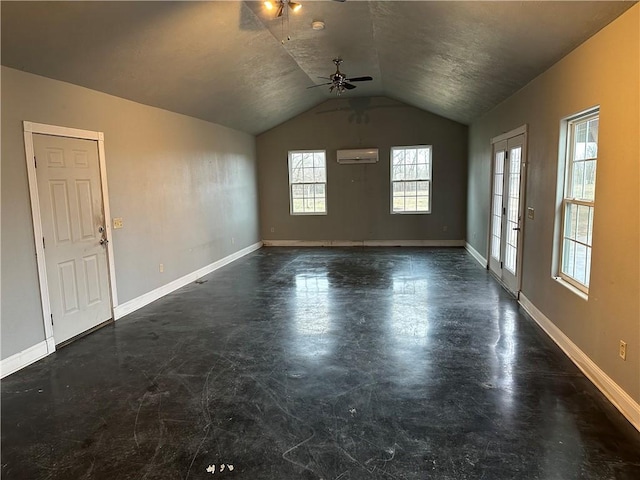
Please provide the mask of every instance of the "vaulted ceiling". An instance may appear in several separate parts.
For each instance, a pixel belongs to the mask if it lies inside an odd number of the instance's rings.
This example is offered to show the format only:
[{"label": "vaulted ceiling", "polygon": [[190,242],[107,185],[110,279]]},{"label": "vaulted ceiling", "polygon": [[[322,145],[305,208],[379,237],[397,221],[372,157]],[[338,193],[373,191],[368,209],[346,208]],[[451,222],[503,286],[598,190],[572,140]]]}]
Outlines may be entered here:
[{"label": "vaulted ceiling", "polygon": [[[260,2],[220,1],[198,2],[107,2],[1,2],[1,64],[256,134],[261,133],[332,97],[327,87],[309,88],[334,72],[333,57],[344,58],[341,70],[349,76],[372,76],[374,81],[358,83],[357,88],[344,94],[350,97],[383,95],[467,124],[501,102],[633,5],[632,1],[528,1],[520,2],[448,1],[300,1],[304,7],[296,14],[285,8],[285,15],[279,19]],[[324,22],[325,30],[312,30],[311,23],[319,20]]]}]

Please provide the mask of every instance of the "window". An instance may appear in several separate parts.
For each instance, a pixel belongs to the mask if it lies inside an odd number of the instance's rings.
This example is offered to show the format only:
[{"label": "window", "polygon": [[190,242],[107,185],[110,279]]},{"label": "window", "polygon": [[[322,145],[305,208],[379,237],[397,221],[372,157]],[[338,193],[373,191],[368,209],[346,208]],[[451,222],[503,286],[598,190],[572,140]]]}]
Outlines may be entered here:
[{"label": "window", "polygon": [[593,224],[595,201],[596,165],[598,153],[598,134],[599,120],[598,111],[592,112],[570,119],[567,123],[567,142],[563,200],[562,205],[562,239],[561,243],[559,277],[586,293],[589,287]]},{"label": "window", "polygon": [[412,147],[391,147],[391,176],[392,198],[392,213],[431,213],[431,146],[414,146]]},{"label": "window", "polygon": [[326,204],[326,158],[325,151],[290,151],[288,156],[289,172],[290,214],[295,215],[321,215],[327,213]]}]

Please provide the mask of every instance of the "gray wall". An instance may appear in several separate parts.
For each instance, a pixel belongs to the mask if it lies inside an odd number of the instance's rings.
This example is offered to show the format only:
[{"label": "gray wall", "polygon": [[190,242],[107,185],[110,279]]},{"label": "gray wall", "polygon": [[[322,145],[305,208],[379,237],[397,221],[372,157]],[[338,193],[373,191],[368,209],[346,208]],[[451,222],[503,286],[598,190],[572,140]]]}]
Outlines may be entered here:
[{"label": "gray wall", "polygon": [[[640,123],[639,75],[640,41],[638,31],[640,6],[635,6],[532,82],[470,127],[468,215],[467,229],[471,245],[486,257],[490,190],[491,138],[524,124],[529,124],[526,206],[535,207],[535,220],[525,220],[522,293],[549,319],[636,401],[640,401],[640,372],[639,193]],[[594,223],[591,283],[587,302],[552,278],[552,267],[554,248],[554,227],[559,209],[556,194],[561,118],[600,104],[599,152]],[[621,339],[628,343],[627,361],[618,358],[618,346]]]},{"label": "gray wall", "polygon": [[[2,358],[6,358],[45,339],[39,294],[23,137],[22,120],[104,132],[111,215],[124,219],[124,228],[112,231],[119,302],[123,303],[259,241],[255,141],[253,136],[220,126],[75,86],[2,67],[2,226],[2,304],[1,308]],[[159,272],[159,263],[164,263],[164,273]]]},{"label": "gray wall", "polygon": [[[369,98],[343,98],[330,100],[258,136],[257,145],[261,231],[263,240],[337,240],[350,241],[373,240],[463,240],[465,236],[467,148],[467,126],[384,97]],[[390,215],[390,173],[389,154],[391,146],[408,146],[420,144],[433,145],[433,162],[432,213],[425,215]],[[288,174],[287,154],[289,150],[324,149],[327,153],[327,216],[290,216],[289,211]],[[380,163],[361,165],[339,165],[336,161],[336,149],[379,147]]]}]

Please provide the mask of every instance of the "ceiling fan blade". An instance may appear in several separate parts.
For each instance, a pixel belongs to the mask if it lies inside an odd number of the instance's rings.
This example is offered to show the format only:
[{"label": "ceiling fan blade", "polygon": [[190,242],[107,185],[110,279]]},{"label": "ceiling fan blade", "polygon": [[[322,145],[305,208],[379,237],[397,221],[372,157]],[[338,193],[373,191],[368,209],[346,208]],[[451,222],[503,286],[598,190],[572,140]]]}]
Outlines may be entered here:
[{"label": "ceiling fan blade", "polygon": [[324,86],[331,85],[333,84],[331,82],[327,82],[329,83],[317,84],[312,86],[306,87],[307,89],[312,88]]},{"label": "ceiling fan blade", "polygon": [[356,86],[349,83],[345,83],[347,82],[343,83],[343,85],[346,89],[350,90],[356,88]]},{"label": "ceiling fan blade", "polygon": [[370,81],[374,79],[370,76],[362,76],[364,77],[360,77],[350,78],[346,79],[346,81],[353,82],[366,81]]}]

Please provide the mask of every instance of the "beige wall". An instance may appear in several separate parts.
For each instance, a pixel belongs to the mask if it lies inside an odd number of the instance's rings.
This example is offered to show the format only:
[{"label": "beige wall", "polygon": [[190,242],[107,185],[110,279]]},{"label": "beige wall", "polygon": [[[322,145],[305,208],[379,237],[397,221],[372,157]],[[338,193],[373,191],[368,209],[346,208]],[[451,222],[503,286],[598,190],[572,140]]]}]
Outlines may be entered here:
[{"label": "beige wall", "polygon": [[[351,241],[376,240],[461,240],[465,238],[467,126],[384,97],[370,98],[345,98],[330,100],[257,137],[257,142],[262,238],[266,240],[334,240]],[[419,144],[433,145],[433,164],[432,213],[425,215],[390,215],[390,146],[410,146]],[[327,216],[290,216],[289,211],[288,174],[288,150],[326,149],[327,157]],[[336,149],[374,147],[379,148],[379,162],[375,164],[355,165],[339,165],[336,161]]]},{"label": "beige wall", "polygon": [[[639,191],[640,73],[639,5],[635,6],[509,99],[470,126],[470,139],[467,236],[473,247],[486,256],[487,249],[487,224],[489,215],[491,138],[524,124],[529,125],[526,205],[535,208],[535,219],[525,222],[522,293],[547,317],[637,402],[640,401],[640,374]],[[587,302],[552,278],[555,224],[558,212],[557,185],[561,119],[595,105],[600,105],[599,154],[598,160],[591,283]],[[618,346],[621,339],[628,343],[627,361],[618,358]]]},{"label": "beige wall", "polygon": [[[118,293],[120,303],[133,299],[259,241],[255,141],[253,136],[216,125],[61,82],[2,67],[2,245],[2,359],[45,340],[39,295],[22,126],[22,120],[104,132],[108,183],[112,217],[123,217],[125,228],[112,231]],[[164,263],[164,273],[159,272],[159,263]]]}]

